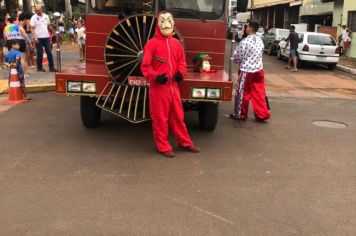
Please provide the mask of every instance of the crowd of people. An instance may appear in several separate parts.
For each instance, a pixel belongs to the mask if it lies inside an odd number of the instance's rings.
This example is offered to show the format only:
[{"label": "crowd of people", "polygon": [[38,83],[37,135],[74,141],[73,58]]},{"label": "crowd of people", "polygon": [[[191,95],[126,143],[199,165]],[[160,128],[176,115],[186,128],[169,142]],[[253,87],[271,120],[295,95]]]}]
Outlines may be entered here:
[{"label": "crowd of people", "polygon": [[[17,10],[14,12],[0,15],[0,69],[5,69],[12,66],[16,68],[18,72],[23,92],[26,99],[29,99],[26,93],[24,78],[27,70],[36,68],[38,72],[46,72],[43,66],[43,55],[45,50],[47,56],[49,68],[49,72],[55,72],[57,71],[54,65],[52,50],[54,41],[56,41],[56,25],[51,23],[49,16],[43,12],[43,7],[40,5],[35,5],[35,12],[24,12]],[[85,23],[84,19],[77,20],[73,18],[67,21],[68,34],[71,44],[78,42],[79,47],[80,62],[85,59]],[[59,38],[57,43],[62,43],[64,37],[66,24],[62,17],[58,20],[58,26]]]}]

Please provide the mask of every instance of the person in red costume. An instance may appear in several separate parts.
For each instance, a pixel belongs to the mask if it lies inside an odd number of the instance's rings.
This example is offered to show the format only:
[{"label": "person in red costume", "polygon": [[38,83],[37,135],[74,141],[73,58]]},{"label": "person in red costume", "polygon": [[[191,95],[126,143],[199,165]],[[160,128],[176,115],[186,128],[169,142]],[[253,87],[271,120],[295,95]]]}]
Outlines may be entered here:
[{"label": "person in red costume", "polygon": [[141,71],[150,84],[149,96],[150,112],[153,128],[153,134],[155,143],[158,150],[163,156],[171,158],[175,155],[171,146],[168,141],[169,127],[181,148],[189,152],[198,153],[199,149],[193,144],[187,130],[184,120],[184,113],[178,83],[182,81],[186,75],[186,62],[183,48],[180,42],[173,37],[174,29],[174,19],[171,13],[165,11],[158,14],[157,19],[158,20],[155,35],[152,39],[148,41],[144,49],[144,54],[141,66]]}]

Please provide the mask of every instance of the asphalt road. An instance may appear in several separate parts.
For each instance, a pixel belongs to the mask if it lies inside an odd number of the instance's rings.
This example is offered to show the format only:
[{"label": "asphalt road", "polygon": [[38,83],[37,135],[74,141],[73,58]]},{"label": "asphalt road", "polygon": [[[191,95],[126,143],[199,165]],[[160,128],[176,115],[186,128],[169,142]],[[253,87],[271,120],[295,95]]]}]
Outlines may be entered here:
[{"label": "asphalt road", "polygon": [[[272,119],[263,125],[252,120],[242,123],[230,120],[224,116],[230,112],[232,104],[226,103],[221,106],[218,128],[212,134],[198,129],[196,113],[187,113],[187,122],[194,141],[203,151],[199,154],[178,152],[175,159],[165,159],[155,152],[149,123],[134,126],[105,113],[99,129],[87,130],[81,125],[78,98],[60,96],[53,93],[33,94],[32,102],[0,110],[0,235],[215,235],[356,235],[356,149],[355,145],[356,129],[356,101],[342,89],[337,94],[346,94],[344,99],[331,95],[327,95],[321,86],[313,96],[289,93],[296,88],[304,91],[299,80],[294,84],[292,75],[282,69],[285,62],[275,62],[268,57],[266,62],[275,66],[267,72],[269,84],[281,77],[296,86],[291,88],[279,87],[271,94]],[[311,123],[317,120],[330,120],[344,123],[348,126],[343,129],[317,127]],[[321,68],[319,73],[330,76],[353,85],[353,79],[339,72],[330,72]],[[326,96],[320,97],[314,95],[320,93]]]}]

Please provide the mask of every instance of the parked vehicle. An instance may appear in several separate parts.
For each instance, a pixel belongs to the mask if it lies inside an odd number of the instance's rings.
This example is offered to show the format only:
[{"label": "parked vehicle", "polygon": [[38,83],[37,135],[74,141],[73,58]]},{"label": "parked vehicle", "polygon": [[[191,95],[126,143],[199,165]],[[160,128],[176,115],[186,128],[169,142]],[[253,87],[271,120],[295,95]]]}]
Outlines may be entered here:
[{"label": "parked vehicle", "polygon": [[[305,32],[301,33],[298,33],[299,37],[298,53],[299,57],[298,61],[300,66],[303,66],[307,63],[322,64],[327,65],[330,70],[335,70],[336,66],[339,61],[339,52],[340,48],[337,46],[336,42],[333,37],[327,34],[311,32]],[[279,44],[277,50],[277,59],[288,58],[290,51],[290,45],[285,49],[287,43],[284,38]]]},{"label": "parked vehicle", "polygon": [[290,31],[286,29],[275,28],[271,28],[261,37],[268,55],[271,55],[276,52],[278,44],[282,38],[287,38],[289,34]]},{"label": "parked vehicle", "polygon": [[256,33],[257,36],[262,37],[264,34],[264,28],[263,27],[259,27],[259,28]]}]

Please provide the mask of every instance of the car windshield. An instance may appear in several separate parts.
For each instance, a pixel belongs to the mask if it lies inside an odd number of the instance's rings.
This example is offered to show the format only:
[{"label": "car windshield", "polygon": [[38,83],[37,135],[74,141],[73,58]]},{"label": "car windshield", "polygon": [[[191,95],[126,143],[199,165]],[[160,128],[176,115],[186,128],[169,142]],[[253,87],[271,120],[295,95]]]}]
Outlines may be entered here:
[{"label": "car windshield", "polygon": [[331,36],[323,35],[309,35],[308,38],[308,42],[309,44],[318,45],[325,46],[323,45],[332,46],[336,46],[336,44],[334,40]]},{"label": "car windshield", "polygon": [[160,0],[160,10],[168,10],[172,12],[175,17],[182,18],[188,18],[199,19],[199,18],[212,20],[220,18],[224,12],[225,2],[224,0]]},{"label": "car windshield", "polygon": [[91,0],[91,4],[94,10],[105,13],[118,13],[120,12],[132,14],[139,13],[152,13],[154,8],[154,0]]}]

